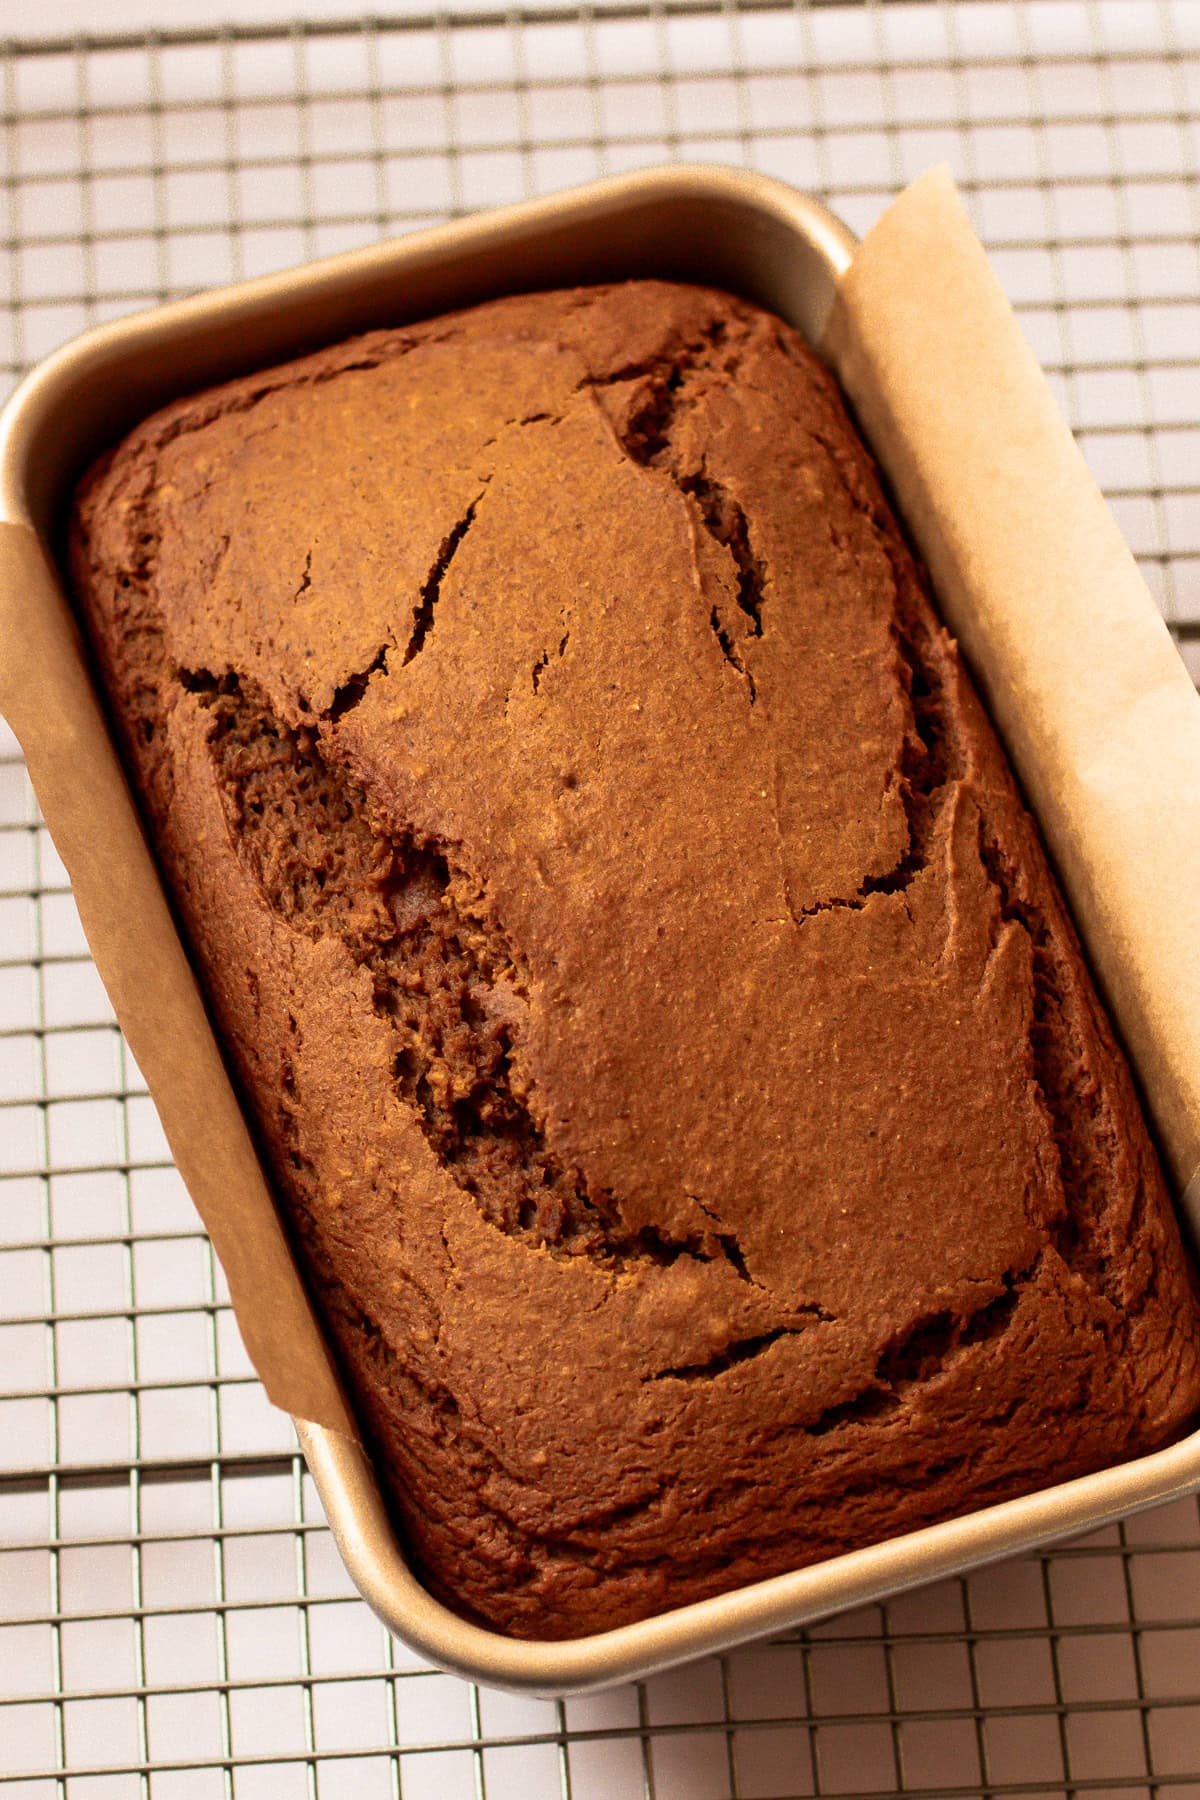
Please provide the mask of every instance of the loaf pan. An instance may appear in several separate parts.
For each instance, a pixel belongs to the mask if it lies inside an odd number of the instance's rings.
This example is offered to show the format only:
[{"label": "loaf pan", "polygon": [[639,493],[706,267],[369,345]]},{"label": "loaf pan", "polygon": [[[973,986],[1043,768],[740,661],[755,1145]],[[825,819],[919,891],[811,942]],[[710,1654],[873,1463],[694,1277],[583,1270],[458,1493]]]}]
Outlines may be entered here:
[{"label": "loaf pan", "polygon": [[[516,290],[648,275],[703,281],[766,304],[819,340],[838,281],[854,254],[854,237],[821,205],[775,180],[723,169],[679,166],[606,181],[158,309],[93,330],[50,358],[15,394],[0,420],[0,523],[8,582],[23,581],[26,606],[42,605],[45,572],[62,593],[60,529],[74,481],[91,458],[147,413],[174,397],[360,330],[426,316]],[[434,1599],[408,1569],[368,1457],[344,1432],[297,1418],[300,1441],[347,1568],[365,1598],[391,1631],[438,1666],[486,1684],[546,1695],[576,1694],[654,1672],[1074,1534],[1200,1487],[1200,1432],[1147,1457],[610,1632],[568,1642],[518,1642],[464,1622]],[[164,1048],[172,1022],[160,1017],[156,1039],[140,1015],[136,1053],[165,1119],[176,1116],[188,1070]],[[76,849],[68,864],[80,890],[113,853],[104,845]],[[110,977],[115,953],[92,938],[98,961],[132,1042],[131,1000]],[[256,1362],[263,1353],[261,1323],[238,1314]],[[52,833],[56,823],[47,793],[41,794]],[[76,777],[84,789],[91,776],[85,759]],[[123,856],[149,857],[127,841]],[[226,1239],[221,1256],[236,1256],[236,1243]]]}]

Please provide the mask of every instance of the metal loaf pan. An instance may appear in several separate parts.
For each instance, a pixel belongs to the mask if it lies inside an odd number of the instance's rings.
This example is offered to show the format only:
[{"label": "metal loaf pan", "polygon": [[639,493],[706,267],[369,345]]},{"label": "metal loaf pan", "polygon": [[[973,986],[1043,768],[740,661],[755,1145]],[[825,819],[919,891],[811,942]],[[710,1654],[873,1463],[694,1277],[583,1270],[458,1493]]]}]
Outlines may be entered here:
[{"label": "metal loaf pan", "polygon": [[[778,181],[724,169],[684,165],[613,179],[181,302],[91,331],[48,360],[16,393],[0,421],[0,525],[32,526],[52,559],[59,551],[57,532],[73,482],[88,460],[149,411],[178,395],[370,327],[402,322],[517,290],[645,275],[701,280],[761,301],[818,339],[838,280],[853,256],[854,238],[825,208]],[[1200,1487],[1200,1432],[1159,1453],[620,1629],[570,1642],[517,1642],[464,1622],[430,1596],[407,1567],[367,1456],[343,1435],[299,1420],[301,1443],[347,1567],[365,1598],[388,1627],[433,1662],[482,1683],[548,1695],[575,1694],[641,1676],[1079,1532]]]}]

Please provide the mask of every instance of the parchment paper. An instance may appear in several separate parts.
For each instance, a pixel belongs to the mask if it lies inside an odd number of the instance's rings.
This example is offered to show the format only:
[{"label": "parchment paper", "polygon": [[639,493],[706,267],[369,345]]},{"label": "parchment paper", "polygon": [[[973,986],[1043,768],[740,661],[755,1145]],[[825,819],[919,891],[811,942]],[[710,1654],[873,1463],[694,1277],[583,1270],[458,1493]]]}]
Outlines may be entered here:
[{"label": "parchment paper", "polygon": [[249,1134],[217,1049],[200,994],[180,942],[88,673],[80,637],[53,570],[31,527],[0,522],[0,707],[22,745],[40,806],[68,873],[88,943],[134,1056],[152,1091],[170,1147],[224,1270],[243,1340],[271,1401],[298,1416],[355,1435],[354,1425],[322,1334],[317,1327]]},{"label": "parchment paper", "polygon": [[[1064,877],[1089,950],[1134,1060],[1180,1189],[1200,1161],[1200,704],[1152,601],[1054,404],[944,172],[934,171],[900,198],[866,239],[842,284],[822,345],[850,395],[933,575],[942,611],[969,655]],[[0,707],[23,745],[45,819],[68,871],[95,962],[157,1104],[171,1149],[224,1268],[246,1348],[272,1401],[297,1416],[354,1436],[353,1422],[289,1249],[150,856],[91,682],[76,626],[52,565],[29,524],[0,522]]]}]

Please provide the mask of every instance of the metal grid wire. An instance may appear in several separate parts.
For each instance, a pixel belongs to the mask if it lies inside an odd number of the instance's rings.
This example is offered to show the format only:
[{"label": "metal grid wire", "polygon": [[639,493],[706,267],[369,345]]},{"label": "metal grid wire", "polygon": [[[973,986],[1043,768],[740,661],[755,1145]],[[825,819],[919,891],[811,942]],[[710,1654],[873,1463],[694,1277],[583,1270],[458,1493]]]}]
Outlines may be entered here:
[{"label": "metal grid wire", "polygon": [[[0,1794],[64,1797],[476,1800],[709,1800],[811,1794],[1200,1794],[1200,1512],[1187,1500],[1088,1538],[599,1698],[553,1704],[487,1692],[429,1670],[389,1638],[348,1586],[286,1420],[266,1405],[238,1341],[223,1284],[86,951],[64,873],[38,817],[15,743],[0,738],[0,1320],[0,1494]],[[0,309],[0,376],[9,387],[26,365],[87,324],[167,297],[595,175],[683,155],[750,165],[816,190],[861,231],[901,183],[938,158],[954,166],[997,268],[1193,670],[1200,676],[1200,4],[922,0],[902,5],[665,4],[562,13],[514,12],[7,47],[3,103],[6,307]]]}]

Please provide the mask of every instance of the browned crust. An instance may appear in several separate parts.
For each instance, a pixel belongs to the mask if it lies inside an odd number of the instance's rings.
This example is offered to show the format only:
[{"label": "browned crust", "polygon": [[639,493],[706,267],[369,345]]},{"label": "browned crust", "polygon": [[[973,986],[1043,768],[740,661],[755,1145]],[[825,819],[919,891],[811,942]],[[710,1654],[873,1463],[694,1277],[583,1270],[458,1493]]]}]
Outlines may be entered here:
[{"label": "browned crust", "polygon": [[1200,1302],[1137,1102],[1029,817],[826,372],[779,322],[715,292],[648,283],[507,301],[403,332],[377,334],[169,408],[137,429],[81,486],[71,546],[73,576],[164,870],[406,1533],[431,1586],[457,1607],[517,1635],[566,1636],[623,1622],[1131,1456],[1169,1439],[1200,1406]]}]

